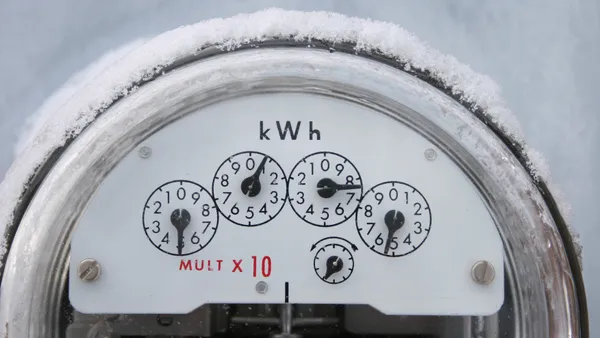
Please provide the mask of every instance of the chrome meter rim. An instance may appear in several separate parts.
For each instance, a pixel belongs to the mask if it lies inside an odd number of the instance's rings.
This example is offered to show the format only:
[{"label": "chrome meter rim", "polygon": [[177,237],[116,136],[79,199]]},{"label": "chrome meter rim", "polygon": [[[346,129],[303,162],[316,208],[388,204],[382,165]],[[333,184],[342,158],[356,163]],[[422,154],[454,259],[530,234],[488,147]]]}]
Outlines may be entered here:
[{"label": "chrome meter rim", "polygon": [[562,222],[553,205],[548,206],[548,192],[536,185],[518,157],[497,134],[498,129],[491,129],[475,114],[434,86],[436,82],[427,83],[393,65],[395,61],[372,55],[368,57],[343,52],[353,50],[350,44],[334,53],[325,48],[297,48],[306,45],[298,42],[275,40],[261,43],[261,48],[223,52],[215,48],[208,48],[194,56],[181,57],[166,73],[141,84],[137,91],[116,101],[55,157],[50,158],[45,170],[38,168],[38,177],[44,177],[32,197],[23,201],[26,210],[11,229],[14,233],[2,278],[0,298],[0,317],[7,337],[59,337],[60,308],[67,280],[70,235],[87,203],[102,180],[121,159],[147,137],[172,122],[207,105],[237,97],[264,93],[291,92],[324,95],[361,104],[406,124],[443,150],[462,168],[479,190],[496,222],[505,247],[506,285],[511,291],[511,323],[499,323],[497,316],[467,318],[465,325],[470,326],[473,334],[481,333],[512,337],[587,337],[586,311],[580,274],[569,238],[559,228]]}]

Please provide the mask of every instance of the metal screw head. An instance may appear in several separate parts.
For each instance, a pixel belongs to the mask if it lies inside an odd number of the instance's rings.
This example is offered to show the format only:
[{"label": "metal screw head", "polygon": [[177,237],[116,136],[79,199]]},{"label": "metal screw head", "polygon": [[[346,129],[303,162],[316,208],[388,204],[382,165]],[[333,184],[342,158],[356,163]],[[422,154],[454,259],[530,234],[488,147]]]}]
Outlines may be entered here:
[{"label": "metal screw head", "polygon": [[255,288],[257,292],[262,294],[266,293],[268,289],[268,285],[267,283],[263,281],[259,281],[256,285]]},{"label": "metal screw head", "polygon": [[109,338],[114,337],[113,334],[113,330],[111,324],[106,320],[101,319],[101,320],[95,323],[88,332],[86,337],[91,338]]},{"label": "metal screw head", "polygon": [[157,317],[157,321],[159,325],[167,327],[172,325],[174,321],[174,319],[172,316],[168,316],[158,315]]},{"label": "metal screw head", "polygon": [[145,159],[150,157],[152,153],[152,149],[150,147],[144,146],[139,149],[138,153],[140,157]]},{"label": "metal screw head", "polygon": [[437,156],[437,152],[433,149],[430,148],[425,150],[424,155],[427,160],[431,161],[435,160]]},{"label": "metal screw head", "polygon": [[92,259],[86,259],[81,261],[78,267],[78,274],[79,278],[83,281],[89,282],[94,281],[98,279],[100,275],[100,264],[96,260]]},{"label": "metal screw head", "polygon": [[493,266],[490,262],[486,261],[479,261],[474,264],[472,268],[471,273],[473,280],[479,284],[484,285],[488,285],[494,280],[495,276],[495,270]]}]

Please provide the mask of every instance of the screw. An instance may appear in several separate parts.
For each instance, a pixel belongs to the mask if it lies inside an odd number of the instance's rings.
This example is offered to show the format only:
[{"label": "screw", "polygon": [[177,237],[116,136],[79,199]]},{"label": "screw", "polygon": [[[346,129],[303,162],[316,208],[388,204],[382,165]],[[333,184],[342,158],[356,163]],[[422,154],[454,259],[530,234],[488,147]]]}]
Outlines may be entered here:
[{"label": "screw", "polygon": [[486,261],[479,261],[474,264],[472,268],[471,273],[473,280],[479,284],[484,285],[488,285],[494,280],[495,276],[495,271],[493,266],[490,262]]},{"label": "screw", "polygon": [[113,330],[111,325],[105,320],[101,320],[95,323],[88,332],[87,336],[85,337],[94,338],[109,338],[114,337],[112,333],[113,333]]},{"label": "screw", "polygon": [[100,275],[100,264],[96,260],[92,259],[86,259],[81,261],[78,267],[78,275],[80,279],[84,281],[89,282],[97,280]]},{"label": "screw", "polygon": [[267,283],[263,281],[259,281],[256,285],[255,288],[257,292],[262,294],[266,293],[268,289],[268,285]]},{"label": "screw", "polygon": [[424,153],[426,159],[430,161],[432,161],[436,159],[437,155],[436,151],[433,149],[426,149]]},{"label": "screw", "polygon": [[140,148],[138,152],[140,157],[145,159],[150,157],[152,153],[152,149],[150,147],[144,146]]},{"label": "screw", "polygon": [[170,316],[166,316],[158,315],[157,317],[157,321],[159,325],[167,327],[172,325],[174,321],[174,318]]}]

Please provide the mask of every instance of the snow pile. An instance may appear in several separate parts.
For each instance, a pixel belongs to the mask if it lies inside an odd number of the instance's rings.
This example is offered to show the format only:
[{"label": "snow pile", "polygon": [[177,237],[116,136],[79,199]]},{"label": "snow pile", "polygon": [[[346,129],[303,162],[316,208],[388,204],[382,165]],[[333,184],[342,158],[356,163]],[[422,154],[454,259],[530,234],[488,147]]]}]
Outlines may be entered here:
[{"label": "snow pile", "polygon": [[[506,135],[524,145],[524,137],[517,119],[506,107],[500,95],[500,88],[488,77],[477,73],[454,58],[432,49],[408,32],[394,24],[350,17],[328,12],[303,12],[268,9],[251,14],[242,14],[226,19],[218,18],[169,31],[143,44],[135,42],[136,49],[126,48],[128,55],[111,66],[110,70],[97,75],[93,90],[86,88],[60,107],[51,99],[29,123],[30,132],[21,139],[15,151],[18,158],[7,174],[0,188],[0,224],[11,224],[13,207],[18,201],[33,171],[57,148],[65,144],[68,138],[77,135],[117,98],[135,89],[134,83],[151,78],[178,59],[195,53],[205,47],[215,45],[228,51],[247,43],[267,40],[274,37],[289,38],[301,41],[313,39],[325,40],[334,43],[348,42],[357,44],[357,51],[375,51],[407,64],[410,68],[428,71],[432,76],[453,90],[455,95],[483,110],[491,120],[501,127]],[[543,177],[556,196],[561,196],[552,184],[545,160],[536,151],[526,148],[530,169],[536,177]],[[570,215],[570,209],[562,198],[559,203],[564,216]],[[66,88],[58,97],[72,96],[74,91]],[[123,56],[119,51],[104,60],[114,60],[114,55]],[[31,169],[27,171],[15,170],[24,166]],[[96,74],[99,67],[95,65]]]},{"label": "snow pile", "polygon": [[77,95],[78,91],[119,60],[126,56],[128,53],[142,45],[148,39],[138,39],[106,53],[93,63],[74,75],[57,91],[52,96],[45,100],[40,108],[25,121],[25,125],[21,133],[14,150],[14,155],[17,157],[23,153],[35,142],[38,136],[47,133],[48,123],[57,123],[56,128],[66,127],[62,121],[50,121],[66,102],[72,99],[74,95]]}]

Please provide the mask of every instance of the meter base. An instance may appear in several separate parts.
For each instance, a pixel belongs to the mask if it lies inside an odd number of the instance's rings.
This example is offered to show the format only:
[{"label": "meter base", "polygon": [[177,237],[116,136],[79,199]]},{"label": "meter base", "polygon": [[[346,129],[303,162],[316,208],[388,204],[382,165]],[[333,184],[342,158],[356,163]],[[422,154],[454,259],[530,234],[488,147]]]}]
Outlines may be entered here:
[{"label": "meter base", "polygon": [[[419,333],[419,337],[442,338],[471,337],[474,332],[464,324],[469,317],[453,316],[399,316],[385,315],[369,306],[363,305],[256,304],[213,304],[202,306],[191,313],[182,315],[158,315],[154,314],[140,315],[90,315],[73,312],[73,318],[66,331],[66,338],[102,337],[107,338],[155,338],[167,336],[192,338],[209,337],[246,337],[250,336],[259,338],[312,337],[380,337],[384,335],[388,337],[408,338],[415,337],[415,333]],[[484,326],[494,322],[492,317],[482,317]],[[291,308],[289,314],[284,310],[286,305]]]}]

